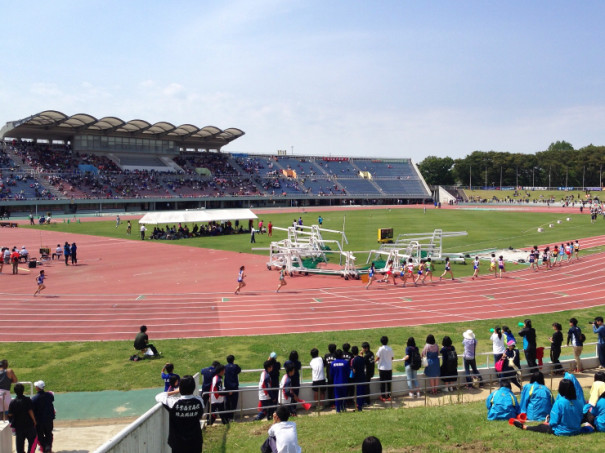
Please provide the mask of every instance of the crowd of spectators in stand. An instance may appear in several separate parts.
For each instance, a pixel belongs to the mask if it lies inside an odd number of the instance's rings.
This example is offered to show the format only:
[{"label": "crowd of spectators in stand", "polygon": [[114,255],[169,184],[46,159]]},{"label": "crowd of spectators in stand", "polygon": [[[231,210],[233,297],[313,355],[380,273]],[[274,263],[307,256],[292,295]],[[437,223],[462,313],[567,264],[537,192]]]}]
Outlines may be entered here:
[{"label": "crowd of spectators in stand", "polygon": [[[347,190],[336,183],[337,173],[338,163],[318,162],[318,166],[325,167],[325,174],[320,170],[314,171],[307,166],[294,165],[288,160],[280,167],[278,157],[233,157],[227,154],[210,152],[198,153],[185,152],[172,159],[183,171],[169,172],[148,169],[134,170],[122,170],[119,165],[107,156],[93,153],[86,154],[73,151],[69,145],[14,141],[2,144],[8,152],[0,154],[0,168],[11,164],[11,154],[15,163],[23,163],[20,174],[16,172],[9,177],[4,177],[0,183],[0,198],[22,199],[37,198],[93,199],[148,198],[156,197],[171,198],[199,197],[248,196],[262,195],[285,196],[292,194],[303,194],[321,196],[347,194]],[[11,186],[30,178],[30,187],[16,192]],[[281,174],[281,168],[297,171],[297,178],[287,177]],[[40,172],[43,177],[36,180],[24,171]],[[349,173],[354,176],[354,167],[350,164],[339,173]],[[86,171],[84,166],[89,166],[90,171]],[[202,168],[208,171],[197,172]],[[310,177],[309,184],[305,184]]]},{"label": "crowd of spectators in stand", "polygon": [[201,226],[195,223],[191,229],[186,225],[180,224],[171,226],[167,225],[163,227],[159,226],[154,227],[150,238],[158,240],[173,240],[197,237],[249,233],[249,229],[246,231],[237,219],[233,224],[231,221],[223,222],[210,222]]}]

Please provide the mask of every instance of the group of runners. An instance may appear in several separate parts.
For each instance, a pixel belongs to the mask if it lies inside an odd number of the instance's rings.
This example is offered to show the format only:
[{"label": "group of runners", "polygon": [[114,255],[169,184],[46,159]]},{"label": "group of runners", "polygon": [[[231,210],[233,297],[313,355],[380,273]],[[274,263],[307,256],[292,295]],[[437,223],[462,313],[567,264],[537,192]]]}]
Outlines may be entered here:
[{"label": "group of runners", "polygon": [[554,245],[552,249],[548,246],[545,247],[541,253],[536,245],[530,252],[529,257],[530,269],[538,272],[541,262],[543,267],[547,270],[551,269],[557,265],[561,265],[564,263],[570,263],[572,259],[579,260],[580,245],[578,239],[573,242],[562,243],[560,245]]},{"label": "group of runners", "polygon": [[[381,283],[388,283],[392,281],[393,285],[397,285],[397,278],[401,278],[403,287],[405,287],[408,281],[418,286],[418,283],[426,284],[426,279],[429,278],[429,283],[433,282],[434,267],[431,258],[423,259],[418,263],[415,263],[413,259],[409,258],[401,268],[396,268],[393,260],[388,261],[382,279],[376,281],[377,275],[374,261],[368,271],[368,282],[365,287],[368,290],[374,281]],[[454,281],[454,278],[449,257],[446,257],[444,271],[439,278],[439,281],[448,276]]]},{"label": "group of runners", "polygon": [[[369,289],[373,282],[384,283],[392,282],[396,286],[399,277],[404,288],[408,282],[415,284],[426,284],[427,277],[432,284],[435,270],[431,258],[422,259],[417,263],[411,257],[400,267],[396,267],[393,260],[388,261],[382,278],[379,280],[374,261],[368,270],[368,281],[364,288]],[[528,261],[532,270],[538,271],[541,263],[547,270],[564,263],[569,263],[574,259],[579,260],[580,241],[576,240],[559,245],[554,245],[552,249],[548,245],[541,251],[535,245],[529,253]],[[504,256],[491,253],[489,272],[496,278],[502,278],[506,270],[506,266]],[[444,263],[444,271],[439,277],[440,281],[448,277],[454,280],[454,276],[451,265],[450,258],[446,257]],[[244,273],[245,267],[241,265],[237,279],[238,285],[234,293],[238,294],[242,288],[246,286]],[[472,280],[479,278],[480,266],[480,256],[475,256],[473,263],[473,271]],[[286,284],[286,265],[280,269],[279,281],[276,293]]]}]

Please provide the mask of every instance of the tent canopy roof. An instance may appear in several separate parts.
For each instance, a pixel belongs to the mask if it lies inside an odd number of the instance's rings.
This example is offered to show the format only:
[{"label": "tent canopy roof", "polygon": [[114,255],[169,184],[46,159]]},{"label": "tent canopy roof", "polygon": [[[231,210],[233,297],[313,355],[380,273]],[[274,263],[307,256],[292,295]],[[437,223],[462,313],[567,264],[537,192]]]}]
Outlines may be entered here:
[{"label": "tent canopy roof", "polygon": [[215,209],[207,210],[202,210],[165,211],[157,212],[152,212],[148,213],[139,220],[139,224],[198,223],[216,221],[216,222],[232,220],[242,220],[257,219],[257,216],[249,209]]}]

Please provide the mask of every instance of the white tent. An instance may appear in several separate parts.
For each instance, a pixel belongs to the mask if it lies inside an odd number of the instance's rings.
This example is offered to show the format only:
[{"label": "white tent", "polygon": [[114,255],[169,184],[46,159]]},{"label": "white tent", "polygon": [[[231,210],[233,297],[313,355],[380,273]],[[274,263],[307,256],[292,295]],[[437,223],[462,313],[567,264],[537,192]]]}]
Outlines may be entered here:
[{"label": "white tent", "polygon": [[142,224],[193,223],[199,223],[215,221],[215,222],[226,221],[257,219],[257,216],[249,209],[215,209],[207,210],[202,210],[165,211],[157,212],[151,212],[144,215],[138,222]]}]

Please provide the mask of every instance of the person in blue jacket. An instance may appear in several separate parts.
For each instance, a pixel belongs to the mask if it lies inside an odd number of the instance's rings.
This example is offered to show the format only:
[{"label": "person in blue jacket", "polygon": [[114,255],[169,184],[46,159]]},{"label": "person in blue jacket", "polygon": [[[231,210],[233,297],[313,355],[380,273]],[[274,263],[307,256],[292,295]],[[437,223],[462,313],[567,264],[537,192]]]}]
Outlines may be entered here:
[{"label": "person in blue jacket", "polygon": [[[579,382],[573,373],[565,372],[564,379],[571,381],[574,387],[576,394],[576,398],[573,403],[579,408],[580,412],[583,412],[583,408],[586,403],[583,390]],[[562,397],[560,392],[556,399],[558,399]]]},{"label": "person in blue jacket", "polygon": [[545,386],[544,377],[540,371],[537,371],[532,374],[529,385],[524,386],[521,394],[520,411],[527,414],[527,420],[536,421],[544,421],[551,411],[554,399],[549,389]]},{"label": "person in blue jacket", "polygon": [[347,396],[347,388],[344,384],[349,383],[350,369],[349,362],[343,358],[343,350],[338,349],[335,354],[336,359],[330,364],[330,376],[333,376],[335,405],[336,412],[344,411],[344,400]]},{"label": "person in blue jacket", "polygon": [[489,395],[486,401],[486,407],[488,411],[488,420],[508,420],[511,418],[516,418],[520,413],[520,406],[516,397],[512,392],[510,381],[504,381],[501,387]]},{"label": "person in blue jacket", "polygon": [[514,421],[514,426],[524,430],[553,434],[559,436],[568,436],[580,434],[581,430],[582,415],[582,411],[575,402],[576,398],[576,390],[572,381],[568,379],[562,379],[559,385],[559,394],[545,423],[534,426],[529,426],[517,420]]}]

